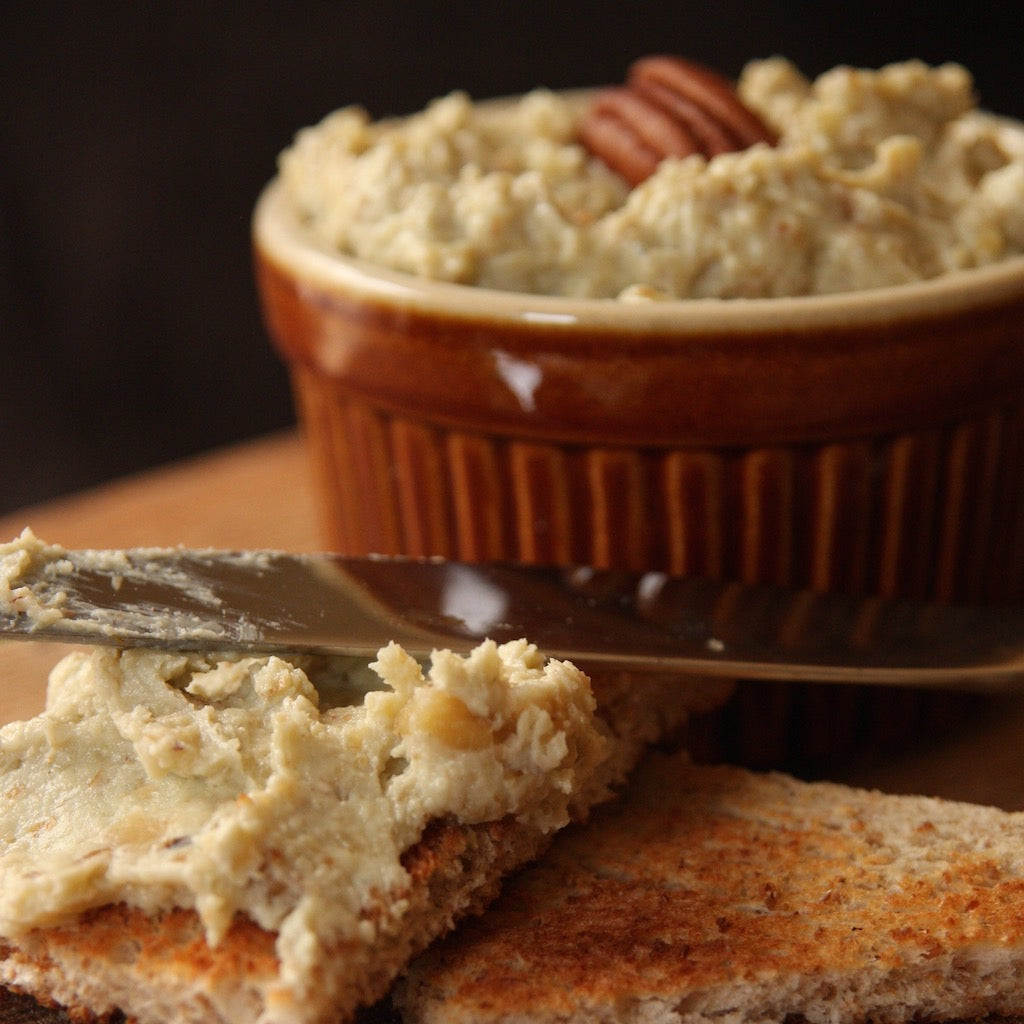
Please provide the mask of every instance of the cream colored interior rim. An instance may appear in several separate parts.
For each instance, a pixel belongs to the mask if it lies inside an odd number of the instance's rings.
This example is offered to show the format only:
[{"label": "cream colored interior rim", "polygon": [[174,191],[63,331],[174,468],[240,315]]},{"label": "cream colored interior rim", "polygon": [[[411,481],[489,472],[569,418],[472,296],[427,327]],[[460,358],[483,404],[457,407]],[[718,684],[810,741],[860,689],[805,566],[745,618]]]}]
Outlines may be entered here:
[{"label": "cream colored interior rim", "polygon": [[1024,256],[1012,258],[993,266],[951,274],[924,282],[836,295],[777,299],[677,300],[640,305],[609,300],[537,296],[420,279],[339,255],[312,239],[290,207],[276,178],[267,186],[256,204],[253,227],[255,244],[287,270],[317,286],[423,313],[442,312],[449,317],[530,322],[575,329],[591,327],[632,332],[676,330],[682,332],[713,329],[746,332],[762,331],[767,322],[775,328],[818,328],[831,324],[847,326],[897,321],[903,318],[970,310],[1024,296]]}]

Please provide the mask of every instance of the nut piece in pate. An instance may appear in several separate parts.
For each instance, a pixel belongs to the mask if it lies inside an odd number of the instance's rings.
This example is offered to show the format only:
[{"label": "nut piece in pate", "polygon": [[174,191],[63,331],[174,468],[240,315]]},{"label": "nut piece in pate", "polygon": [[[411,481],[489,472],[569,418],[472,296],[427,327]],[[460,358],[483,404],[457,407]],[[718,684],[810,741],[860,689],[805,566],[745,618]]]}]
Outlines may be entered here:
[{"label": "nut piece in pate", "polygon": [[411,884],[401,859],[432,820],[445,819],[469,825],[509,818],[546,833],[567,824],[570,806],[608,750],[594,720],[594,702],[587,677],[566,662],[545,661],[533,646],[522,640],[500,646],[487,642],[466,657],[437,651],[428,671],[394,644],[383,649],[373,666],[377,688],[367,687],[365,664],[348,679],[333,662],[321,696],[314,667],[273,657],[205,656],[106,649],[71,653],[52,670],[44,713],[0,728],[0,934],[11,938],[70,919],[89,909],[121,902],[151,915],[176,906],[197,912],[214,950],[238,913],[275,935],[282,991],[289,1005],[300,1005],[328,969],[329,950],[352,940],[372,945],[378,932],[400,927],[405,905],[399,898],[381,905],[381,893],[400,893]]},{"label": "nut piece in pate", "polygon": [[463,93],[450,94],[412,117],[374,122],[359,108],[345,108],[300,133],[280,161],[280,177],[296,212],[319,242],[330,250],[422,277],[521,292],[630,300],[796,296],[856,290],[918,281],[1024,254],[1024,125],[978,109],[969,72],[955,64],[932,67],[913,60],[870,71],[839,67],[811,81],[781,57],[748,64],[736,86],[744,104],[777,136],[777,144],[758,143],[740,151],[665,159],[635,189],[580,145],[579,129],[587,99],[539,90],[511,103],[474,103]]}]

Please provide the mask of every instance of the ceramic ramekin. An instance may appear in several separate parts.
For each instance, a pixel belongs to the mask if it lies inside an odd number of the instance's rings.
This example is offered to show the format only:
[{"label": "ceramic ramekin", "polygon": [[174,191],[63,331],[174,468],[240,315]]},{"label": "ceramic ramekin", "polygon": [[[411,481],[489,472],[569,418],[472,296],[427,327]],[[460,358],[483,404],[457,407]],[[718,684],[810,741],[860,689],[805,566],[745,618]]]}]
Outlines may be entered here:
[{"label": "ceramic ramekin", "polygon": [[819,298],[631,303],[532,296],[415,279],[345,258],[314,243],[274,182],[255,208],[254,233],[258,286],[269,332],[290,369],[298,410],[315,466],[326,544],[339,551],[621,566],[865,593],[997,601],[1024,597],[1024,258],[927,282]]}]

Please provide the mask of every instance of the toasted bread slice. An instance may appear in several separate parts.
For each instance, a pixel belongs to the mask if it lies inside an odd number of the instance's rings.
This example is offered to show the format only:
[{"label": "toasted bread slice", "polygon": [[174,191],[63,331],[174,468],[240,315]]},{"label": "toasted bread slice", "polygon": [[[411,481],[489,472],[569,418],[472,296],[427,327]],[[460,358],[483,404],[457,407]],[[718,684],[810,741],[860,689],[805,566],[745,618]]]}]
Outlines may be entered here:
[{"label": "toasted bread slice", "polygon": [[623,800],[598,809],[586,826],[563,831],[541,861],[515,877],[484,916],[469,922],[414,962],[395,996],[407,1024],[482,1024],[569,1021],[761,1024],[765,1022],[939,1021],[1021,1015],[1024,1007],[1024,815],[923,797],[895,796],[726,767],[697,767],[684,756],[654,756],[640,770]]},{"label": "toasted bread slice", "polygon": [[[155,909],[113,901],[0,939],[0,982],[47,1005],[66,1008],[77,1019],[100,1019],[119,1012],[134,1020],[156,1024],[213,1024],[217,1022],[342,1022],[382,996],[407,961],[466,914],[479,913],[496,895],[503,877],[541,852],[552,839],[551,819],[524,812],[469,824],[450,817],[434,817],[400,856],[406,878],[402,888],[378,893],[360,911],[370,933],[337,941],[312,960],[311,977],[284,979],[278,932],[237,911],[226,931],[213,942],[195,907],[171,905]],[[594,680],[596,735],[602,735],[602,759],[559,798],[573,818],[581,820],[593,805],[608,798],[649,744],[667,736],[693,714],[723,701],[730,685],[653,676],[637,679],[612,675]],[[447,738],[452,728],[448,719],[436,720],[429,708],[403,718],[406,729],[420,723]],[[451,740],[477,735],[473,726]],[[322,856],[329,859],[336,852],[326,846]],[[305,779],[310,786],[330,780]]]},{"label": "toasted bread slice", "polygon": [[[77,1019],[103,1018],[117,1009],[140,1021],[186,1021],[193,1024],[263,1020],[279,983],[279,961],[275,951],[275,935],[244,918],[237,919],[224,939],[211,948],[198,915],[191,910],[176,909],[153,915],[121,904],[92,910],[66,926],[34,930],[15,945],[0,940],[5,975],[16,981],[15,988],[51,1005],[68,1007]],[[404,859],[410,874],[410,907],[399,927],[384,932],[372,946],[354,939],[332,951],[341,967],[337,978],[320,980],[332,995],[314,1015],[310,1006],[286,1007],[278,994],[274,1014],[280,1019],[340,1021],[355,1008],[378,999],[408,957],[464,913],[480,911],[496,893],[503,874],[536,854],[547,837],[506,820],[475,827],[437,821]]]}]

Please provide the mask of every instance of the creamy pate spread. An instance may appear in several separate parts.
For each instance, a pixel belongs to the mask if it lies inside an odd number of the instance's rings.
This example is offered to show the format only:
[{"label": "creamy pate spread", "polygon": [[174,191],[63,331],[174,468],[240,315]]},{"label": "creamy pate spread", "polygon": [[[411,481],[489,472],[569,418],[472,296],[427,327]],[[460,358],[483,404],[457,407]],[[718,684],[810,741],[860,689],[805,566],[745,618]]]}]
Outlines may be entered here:
[{"label": "creamy pate spread", "polygon": [[413,117],[373,121],[358,107],[345,108],[301,132],[280,160],[280,179],[298,215],[321,245],[378,265],[428,278],[522,292],[631,300],[793,296],[855,290],[918,281],[1024,254],[1024,125],[977,108],[971,75],[958,64],[931,67],[913,60],[870,71],[838,67],[811,81],[783,58],[751,62],[737,83],[742,100],[779,134],[778,146],[759,144],[740,152],[664,160],[653,175],[633,190],[577,142],[581,98],[539,90],[510,103],[473,103],[465,93],[450,94]]},{"label": "creamy pate spread", "polygon": [[276,657],[208,656],[107,649],[73,652],[51,672],[45,710],[34,719],[0,728],[0,933],[12,936],[101,905],[124,902],[152,913],[171,906],[195,909],[215,945],[238,912],[277,934],[283,982],[299,989],[330,946],[349,940],[372,942],[377,931],[401,920],[409,880],[400,858],[433,819],[449,817],[470,824],[512,817],[546,832],[566,824],[569,804],[605,754],[587,677],[567,662],[547,661],[526,641],[483,644],[467,656],[436,651],[427,670],[395,644],[382,649],[371,671],[345,673],[337,663],[327,665],[322,695],[315,663]]},{"label": "creamy pate spread", "polygon": [[31,529],[25,528],[19,537],[11,542],[0,544],[0,611],[23,617],[35,627],[48,625],[62,618],[61,599],[59,593],[43,599],[34,588],[25,585],[24,580],[35,563],[42,557],[57,551],[52,545],[48,545],[35,536]]}]

